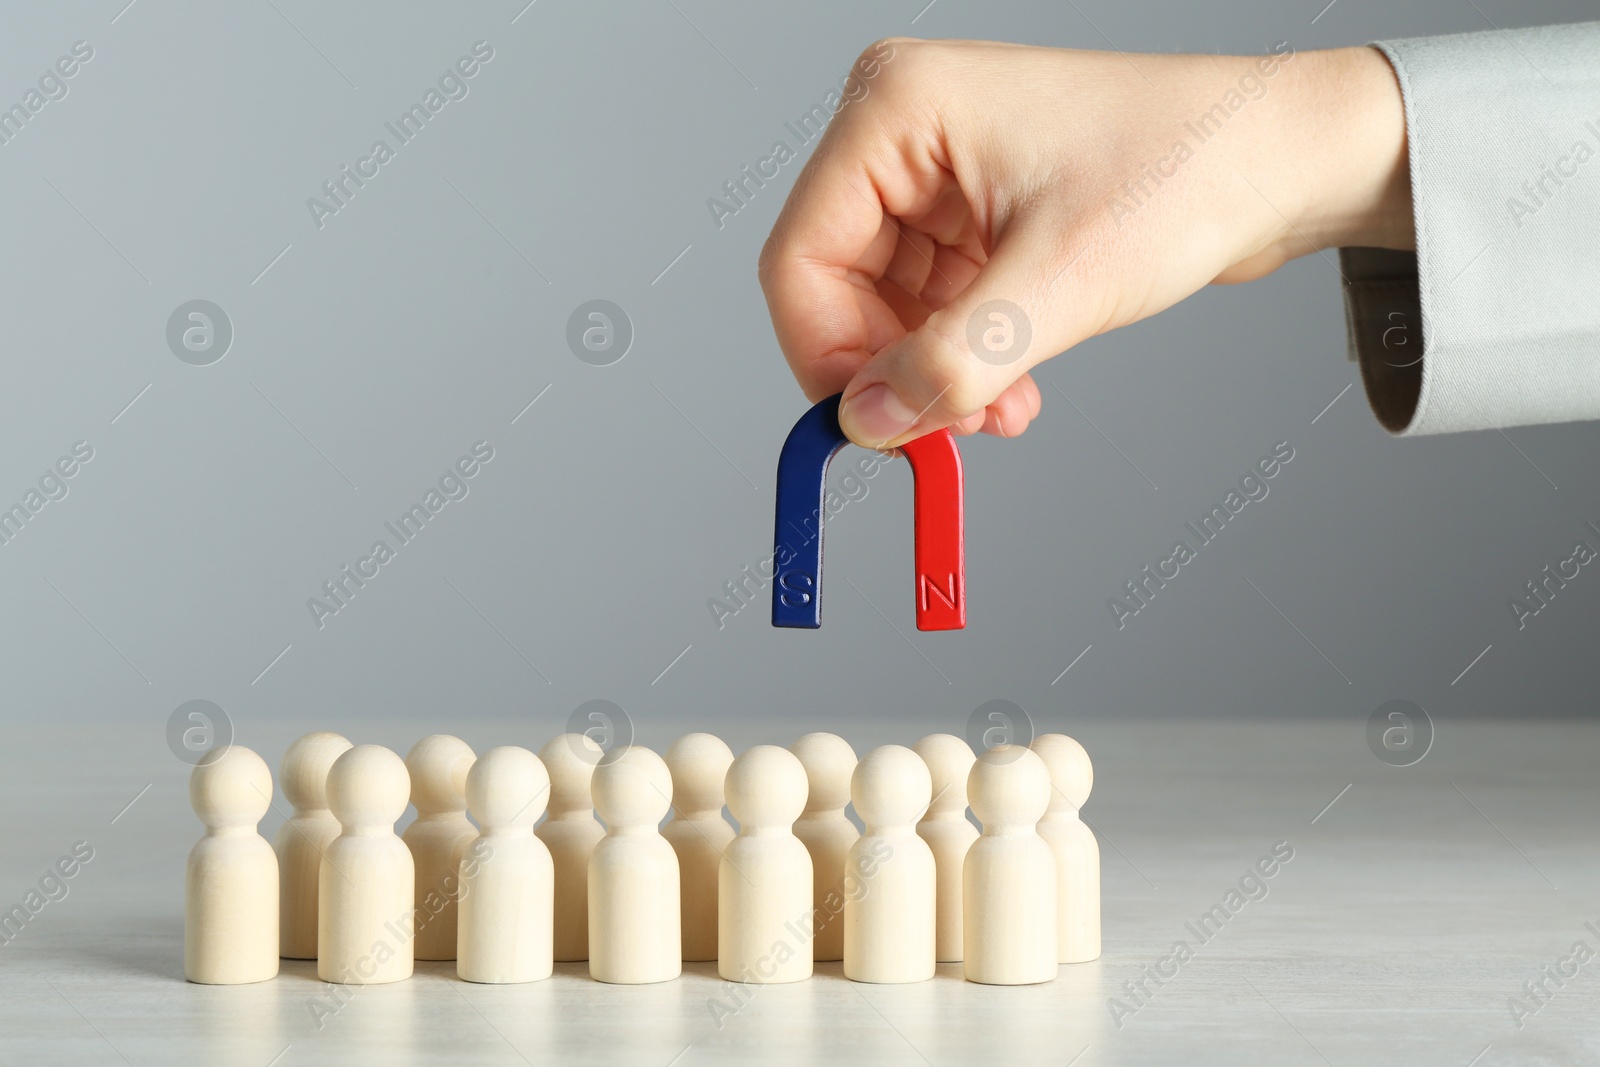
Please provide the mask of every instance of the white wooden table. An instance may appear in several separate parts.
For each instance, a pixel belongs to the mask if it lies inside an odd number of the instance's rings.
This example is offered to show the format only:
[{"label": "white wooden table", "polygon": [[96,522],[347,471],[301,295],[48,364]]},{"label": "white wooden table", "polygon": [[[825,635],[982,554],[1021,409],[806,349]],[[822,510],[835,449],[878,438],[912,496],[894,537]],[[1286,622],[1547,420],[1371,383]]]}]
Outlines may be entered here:
[{"label": "white wooden table", "polygon": [[[359,989],[319,1028],[313,1004],[331,1002],[311,963],[286,963],[278,980],[248,987],[197,987],[181,980],[183,860],[200,827],[187,808],[186,771],[150,725],[14,726],[0,752],[7,829],[0,841],[0,907],[10,908],[79,840],[95,854],[0,952],[0,1064],[211,1065],[608,1063],[689,1067],[700,1063],[957,1064],[1397,1064],[1451,1067],[1600,1062],[1600,960],[1583,964],[1541,1004],[1522,985],[1561,970],[1576,941],[1599,950],[1600,890],[1600,725],[1547,722],[1440,723],[1435,748],[1415,767],[1388,767],[1367,750],[1362,722],[1263,723],[1094,720],[1075,731],[1096,758],[1098,785],[1084,812],[1102,835],[1105,956],[1037,987],[989,988],[963,982],[953,964],[928,983],[897,987],[853,985],[830,963],[810,982],[784,987],[735,987],[717,980],[713,964],[690,964],[681,980],[653,987],[609,987],[588,980],[583,965],[559,965],[552,981],[496,988],[456,982],[451,964],[422,964],[411,982]],[[1204,944],[1188,929],[1280,841],[1295,855]],[[745,718],[720,724],[735,749],[830,724],[764,724]],[[498,743],[542,744],[509,723],[452,720],[450,726],[480,749]],[[1124,991],[1182,940],[1194,951],[1141,1005]],[[241,732],[275,767],[289,739],[316,723],[286,721]],[[916,722],[839,725],[859,749],[924,733]],[[401,749],[439,724],[391,724],[349,733]],[[1136,1009],[1116,1023],[1111,997]],[[1513,997],[1532,1010],[1517,1026]],[[262,826],[269,838],[282,816],[274,812]],[[672,733],[639,739],[661,748]]]}]

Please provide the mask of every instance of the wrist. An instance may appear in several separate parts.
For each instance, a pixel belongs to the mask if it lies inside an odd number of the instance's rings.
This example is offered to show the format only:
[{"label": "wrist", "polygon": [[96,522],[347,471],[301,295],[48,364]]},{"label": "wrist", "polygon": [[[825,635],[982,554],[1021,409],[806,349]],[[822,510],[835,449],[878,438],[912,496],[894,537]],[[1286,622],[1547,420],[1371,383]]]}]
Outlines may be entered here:
[{"label": "wrist", "polygon": [[1361,246],[1399,249],[1414,248],[1414,225],[1404,104],[1398,80],[1386,56],[1374,47],[1356,47],[1303,54],[1305,62],[1297,103],[1290,120],[1298,124],[1302,135],[1291,139],[1306,153],[1306,193],[1299,225],[1305,237],[1321,248]]}]

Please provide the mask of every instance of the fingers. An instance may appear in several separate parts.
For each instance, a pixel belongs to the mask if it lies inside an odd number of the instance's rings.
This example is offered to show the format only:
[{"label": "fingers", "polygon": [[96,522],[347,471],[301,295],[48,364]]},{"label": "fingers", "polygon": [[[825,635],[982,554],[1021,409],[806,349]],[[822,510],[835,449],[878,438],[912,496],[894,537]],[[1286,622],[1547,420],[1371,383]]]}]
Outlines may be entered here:
[{"label": "fingers", "polygon": [[796,184],[764,248],[760,263],[760,279],[780,346],[797,380],[812,402],[839,390],[871,353],[901,337],[906,331],[894,307],[879,294],[876,285],[896,253],[897,235],[886,224],[884,212],[853,145],[828,144],[826,138]]},{"label": "fingers", "polygon": [[1024,374],[1022,378],[1010,386],[993,402],[986,407],[982,432],[1001,437],[1014,437],[1020,435],[1040,412],[1042,406],[1040,393],[1031,375]]},{"label": "fingers", "polygon": [[1003,437],[1015,437],[1020,435],[1040,413],[1042,405],[1041,395],[1031,375],[1025,374],[983,410],[952,423],[949,428],[954,433],[961,436],[983,433]]},{"label": "fingers", "polygon": [[922,323],[929,311],[946,303],[978,269],[955,243],[968,234],[963,199],[951,176],[930,157],[924,128],[906,121],[890,90],[892,64],[879,75],[873,94],[839,112],[795,183],[760,257],[760,278],[779,344],[795,376],[812,401],[840,391],[870,357]]},{"label": "fingers", "polygon": [[892,447],[945,426],[963,433],[979,430],[1004,437],[1020,434],[1040,409],[1040,393],[1026,371],[1095,332],[1101,315],[1091,288],[1057,222],[1041,209],[1013,219],[991,257],[962,290],[919,325],[866,361],[846,386],[840,413],[841,427],[853,441],[871,447]]},{"label": "fingers", "polygon": [[838,113],[795,183],[761,256],[760,277],[779,343],[795,376],[812,402],[842,391],[841,426],[855,442],[872,447],[891,447],[945,426],[959,433],[1020,434],[1039,410],[1039,391],[1027,375],[1029,368],[1098,330],[1106,315],[1084,297],[1086,279],[1068,253],[1088,245],[1063,198],[1054,206],[1030,205],[1018,191],[1029,183],[1009,172],[1011,155],[994,158],[984,121],[929,112],[927,85],[943,76],[921,51],[909,47],[878,75],[872,95]]}]

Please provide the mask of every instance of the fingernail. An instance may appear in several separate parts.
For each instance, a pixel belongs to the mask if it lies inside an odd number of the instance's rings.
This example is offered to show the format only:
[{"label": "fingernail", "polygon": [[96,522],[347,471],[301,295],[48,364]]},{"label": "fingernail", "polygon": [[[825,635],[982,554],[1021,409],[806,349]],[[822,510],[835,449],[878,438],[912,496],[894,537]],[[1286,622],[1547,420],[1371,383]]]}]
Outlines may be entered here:
[{"label": "fingernail", "polygon": [[919,414],[903,402],[886,383],[876,383],[844,402],[840,411],[841,427],[849,437],[859,443],[874,447],[881,447],[911,429]]}]

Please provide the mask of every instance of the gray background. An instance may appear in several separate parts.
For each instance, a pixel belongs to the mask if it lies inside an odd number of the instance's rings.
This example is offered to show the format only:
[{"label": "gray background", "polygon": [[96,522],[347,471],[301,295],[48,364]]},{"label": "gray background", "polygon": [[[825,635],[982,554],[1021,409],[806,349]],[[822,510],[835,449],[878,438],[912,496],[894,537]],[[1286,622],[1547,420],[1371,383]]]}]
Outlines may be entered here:
[{"label": "gray background", "polygon": [[[1467,716],[1591,715],[1592,647],[1600,595],[1587,571],[1520,633],[1506,601],[1599,521],[1600,432],[1582,424],[1397,442],[1376,426],[1346,358],[1338,277],[1329,258],[1302,259],[1257,285],[1206,291],[1155,319],[1090,342],[1039,370],[1046,410],[1023,440],[965,439],[970,624],[963,633],[918,634],[912,620],[908,473],[892,467],[830,525],[825,625],[816,633],[772,629],[763,599],[717,630],[705,601],[770,550],[775,457],[804,402],[778,353],[755,277],[755,257],[799,165],[791,165],[719,232],[705,201],[838,83],[857,51],[879,35],[974,37],[1129,51],[1258,52],[1285,38],[1297,49],[1593,16],[1581,0],[1452,0],[1316,3],[807,3],[509,3],[460,7],[114,2],[92,6],[12,5],[0,47],[8,103],[81,38],[96,55],[0,154],[7,246],[0,286],[7,341],[0,411],[0,498],[10,504],[80,438],[96,456],[0,555],[6,717],[70,723],[101,716],[148,723],[153,746],[175,706],[199,697],[224,706],[245,743],[291,712],[363,738],[387,724],[412,737],[465,712],[516,725],[515,739],[537,744],[585,700],[603,696],[629,709],[643,743],[661,746],[688,724],[734,721],[739,738],[786,741],[807,722],[904,721],[906,736],[961,726],[984,700],[1013,699],[1046,729],[1089,716],[1338,716],[1357,729],[1385,699],[1413,699],[1440,721]],[[305,603],[480,438],[497,456],[400,556],[319,632]],[[1119,632],[1105,603],[1281,440],[1297,458],[1148,608]],[[305,204],[480,39],[496,57],[321,230]],[[627,358],[608,368],[580,363],[564,342],[568,313],[596,297],[626,308],[637,334]],[[174,307],[199,297],[225,308],[236,334],[226,358],[202,368],[175,359],[163,332]]]},{"label": "gray background", "polygon": [[[53,861],[83,839],[97,856],[0,954],[0,1061],[254,1064],[615,1062],[628,1064],[805,1063],[1577,1064],[1599,1057],[1588,972],[1519,1029],[1507,1005],[1596,924],[1595,720],[1526,724],[1535,716],[1590,717],[1598,578],[1584,573],[1520,633],[1505,602],[1600,520],[1592,424],[1397,442],[1376,426],[1346,359],[1338,276],[1329,258],[1309,257],[1252,286],[1211,291],[1040,368],[1046,412],[1022,440],[966,439],[970,623],[963,633],[918,634],[912,620],[909,475],[892,466],[830,524],[825,624],[818,632],[772,630],[762,600],[716,629],[705,601],[770,550],[774,463],[803,402],[777,351],[754,275],[755,257],[798,167],[790,166],[719,232],[704,203],[834,87],[860,49],[879,35],[968,36],[1095,48],[1244,52],[1594,17],[1579,0],[1163,2],[783,4],[521,1],[448,10],[251,0],[226,6],[117,0],[89,7],[9,6],[0,40],[0,107],[11,102],[80,38],[96,55],[0,154],[6,225],[0,307],[8,333],[0,405],[0,506],[18,499],[79,439],[96,455],[0,554],[6,741],[0,748],[0,911],[23,899]],[[955,964],[926,984],[862,987],[823,963],[815,981],[766,990],[723,1031],[706,1005],[730,994],[707,963],[660,987],[602,987],[577,963],[532,986],[469,987],[444,963],[361,997],[323,1030],[308,1009],[326,991],[307,962],[253,987],[203,987],[182,982],[183,857],[199,833],[165,727],[185,701],[214,700],[272,766],[298,732],[325,727],[404,751],[424,732],[539,747],[592,697],[626,707],[640,741],[661,748],[683,729],[712,728],[737,748],[831,728],[865,749],[963,726],[980,703],[1003,698],[1086,742],[1099,776],[1085,813],[1102,844],[1105,955],[1037,988],[993,989],[963,982]],[[1107,1005],[1279,839],[1299,857],[1156,1002],[1118,1030]],[[1297,457],[1124,631],[1105,602],[1281,440]],[[320,632],[305,603],[482,438],[496,458]],[[304,205],[480,39],[496,57],[320,231]],[[1397,769],[1367,751],[1367,718],[1388,699],[1416,701],[1438,727],[1425,760]],[[567,349],[567,317],[592,298],[623,306],[637,336],[620,363],[594,368]],[[225,308],[235,341],[213,366],[186,365],[166,345],[168,316],[196,298]]]}]

